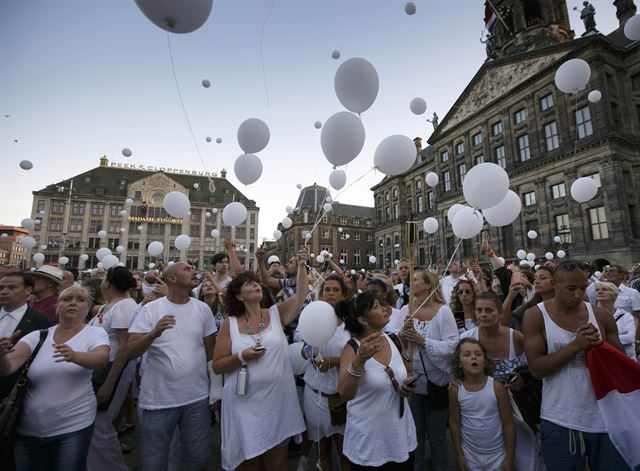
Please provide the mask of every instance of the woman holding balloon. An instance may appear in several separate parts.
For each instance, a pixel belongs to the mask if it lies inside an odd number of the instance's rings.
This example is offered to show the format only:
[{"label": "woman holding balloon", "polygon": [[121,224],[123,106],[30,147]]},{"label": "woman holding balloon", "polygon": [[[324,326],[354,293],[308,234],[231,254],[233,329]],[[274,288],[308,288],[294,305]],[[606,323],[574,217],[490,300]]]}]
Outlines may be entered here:
[{"label": "woman holding balloon", "polygon": [[[268,309],[261,309],[262,290],[259,277],[255,273],[246,271],[240,274],[229,283],[224,298],[224,304],[228,317],[223,324],[217,338],[213,361],[214,374],[225,374],[221,413],[222,468],[226,470],[288,469],[287,456],[287,446],[290,438],[303,432],[305,427],[297,396],[286,340],[282,327],[294,321],[300,312],[306,296],[306,290],[298,290],[295,296]],[[298,251],[298,265],[297,286],[306,286],[306,249]]]}]

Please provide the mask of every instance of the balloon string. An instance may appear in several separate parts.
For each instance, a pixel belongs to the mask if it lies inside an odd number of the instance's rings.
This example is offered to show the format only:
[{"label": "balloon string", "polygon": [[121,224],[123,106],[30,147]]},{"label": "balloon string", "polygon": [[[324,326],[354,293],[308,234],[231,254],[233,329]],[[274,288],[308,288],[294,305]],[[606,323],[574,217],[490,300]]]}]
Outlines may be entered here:
[{"label": "balloon string", "polygon": [[266,24],[271,14],[275,0],[272,0],[270,4],[269,9],[262,25],[260,40],[259,44],[261,65],[262,69],[262,75],[266,98],[267,103],[267,107],[270,108],[270,101],[267,83],[266,78],[265,66],[263,54],[263,41]]},{"label": "balloon string", "polygon": [[[206,173],[209,173],[196,140],[195,134],[192,127],[184,102],[177,77],[171,44],[170,33],[167,31],[167,36],[168,48],[171,66],[177,92],[186,122],[202,166]],[[207,176],[209,183],[209,189],[211,192],[215,191],[215,185],[213,180],[211,177]]]}]

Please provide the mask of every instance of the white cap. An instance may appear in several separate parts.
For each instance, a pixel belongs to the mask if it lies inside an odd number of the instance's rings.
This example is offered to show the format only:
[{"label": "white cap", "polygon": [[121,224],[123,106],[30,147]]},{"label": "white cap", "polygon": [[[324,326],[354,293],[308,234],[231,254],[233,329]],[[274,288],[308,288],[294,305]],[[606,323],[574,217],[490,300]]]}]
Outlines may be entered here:
[{"label": "white cap", "polygon": [[273,255],[268,258],[268,263],[267,261],[268,266],[269,266],[274,263],[280,263],[280,260],[278,256],[274,255]]}]

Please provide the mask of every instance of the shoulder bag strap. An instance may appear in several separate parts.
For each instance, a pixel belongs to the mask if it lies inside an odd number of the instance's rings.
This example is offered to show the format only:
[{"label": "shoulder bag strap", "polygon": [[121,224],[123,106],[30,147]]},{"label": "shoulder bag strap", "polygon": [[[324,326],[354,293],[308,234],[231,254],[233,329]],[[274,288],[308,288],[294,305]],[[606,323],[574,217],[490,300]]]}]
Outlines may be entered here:
[{"label": "shoulder bag strap", "polygon": [[28,370],[32,362],[35,358],[44,342],[46,338],[48,333],[48,329],[42,329],[38,332],[40,332],[39,342],[31,355],[23,367],[17,382],[26,387],[26,382]]}]

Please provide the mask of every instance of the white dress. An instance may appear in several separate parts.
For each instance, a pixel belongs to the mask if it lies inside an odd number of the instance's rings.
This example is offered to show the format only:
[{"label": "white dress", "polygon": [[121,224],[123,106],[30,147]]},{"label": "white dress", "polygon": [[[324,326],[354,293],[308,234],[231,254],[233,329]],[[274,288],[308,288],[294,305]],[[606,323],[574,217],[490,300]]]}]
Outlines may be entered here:
[{"label": "white dress", "polygon": [[[310,362],[305,369],[304,379],[305,383],[303,407],[309,438],[315,442],[322,438],[331,436],[336,433],[344,435],[344,425],[331,425],[328,399],[320,393],[329,395],[337,393],[337,387],[339,376],[339,367],[330,368],[326,373],[320,373]],[[344,347],[351,337],[342,323],[328,342],[319,349],[321,355],[325,358],[331,356],[339,358]]]},{"label": "white dress", "polygon": [[[242,396],[236,394],[238,370],[225,375],[221,410],[222,468],[226,470],[234,470],[244,461],[258,456],[282,443],[286,439],[301,433],[306,429],[301,410],[299,406],[286,338],[283,331],[277,304],[269,308],[270,324],[261,334],[261,344],[267,348],[264,356],[256,360],[247,362],[248,376],[246,394]],[[235,316],[229,316],[232,355],[252,346],[256,344],[251,336],[239,333],[238,320]]]}]

